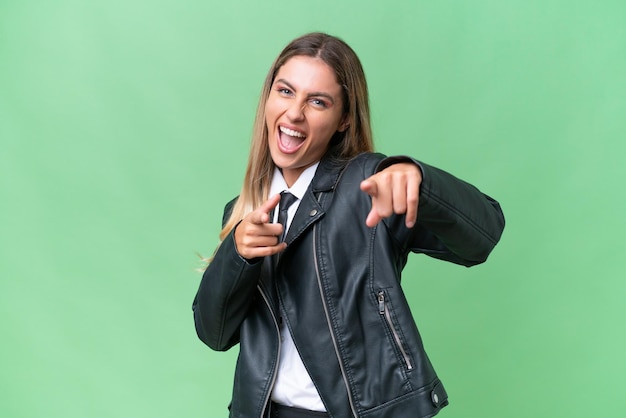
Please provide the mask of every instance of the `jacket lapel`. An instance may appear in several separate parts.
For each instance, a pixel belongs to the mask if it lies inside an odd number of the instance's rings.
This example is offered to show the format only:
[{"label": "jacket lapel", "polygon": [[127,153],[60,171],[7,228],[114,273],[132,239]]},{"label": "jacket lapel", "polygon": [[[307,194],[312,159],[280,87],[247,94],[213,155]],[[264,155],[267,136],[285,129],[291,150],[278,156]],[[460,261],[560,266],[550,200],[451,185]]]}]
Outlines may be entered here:
[{"label": "jacket lapel", "polygon": [[320,219],[325,213],[324,207],[322,207],[318,198],[319,193],[328,192],[333,190],[338,180],[340,174],[345,165],[329,158],[322,159],[313,179],[301,201],[292,221],[285,239],[288,245],[294,241],[314,223]]},{"label": "jacket lapel", "polygon": [[323,216],[325,212],[316,199],[310,187],[303,197],[291,223],[285,239],[286,243],[289,245],[303,233],[306,229]]}]

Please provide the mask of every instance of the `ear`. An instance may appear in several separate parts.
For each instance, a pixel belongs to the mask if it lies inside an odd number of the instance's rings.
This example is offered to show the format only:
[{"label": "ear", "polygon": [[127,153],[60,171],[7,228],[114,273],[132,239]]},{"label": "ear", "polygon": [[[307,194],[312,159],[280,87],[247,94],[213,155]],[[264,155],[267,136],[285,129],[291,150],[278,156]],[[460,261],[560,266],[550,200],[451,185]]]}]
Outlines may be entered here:
[{"label": "ear", "polygon": [[346,115],[345,114],[337,130],[339,132],[344,132],[349,126],[348,116]]}]

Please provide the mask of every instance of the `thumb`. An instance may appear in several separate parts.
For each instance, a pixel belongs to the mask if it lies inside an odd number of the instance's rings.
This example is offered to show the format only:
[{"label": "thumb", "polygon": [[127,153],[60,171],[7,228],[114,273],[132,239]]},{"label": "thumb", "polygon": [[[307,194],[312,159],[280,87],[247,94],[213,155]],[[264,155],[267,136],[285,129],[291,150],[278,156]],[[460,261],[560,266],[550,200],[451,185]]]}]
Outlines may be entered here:
[{"label": "thumb", "polygon": [[368,214],[368,215],[365,222],[367,226],[371,228],[377,225],[382,219],[382,218],[378,213],[375,207],[373,206]]}]

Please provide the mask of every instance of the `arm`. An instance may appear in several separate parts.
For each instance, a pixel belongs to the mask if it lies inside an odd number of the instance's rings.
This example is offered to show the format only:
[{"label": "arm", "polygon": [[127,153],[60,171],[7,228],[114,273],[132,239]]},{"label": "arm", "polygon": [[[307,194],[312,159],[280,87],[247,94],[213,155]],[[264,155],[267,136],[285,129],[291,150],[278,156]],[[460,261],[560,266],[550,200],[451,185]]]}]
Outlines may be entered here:
[{"label": "arm", "polygon": [[[360,187],[372,197],[372,212],[368,218],[368,227],[382,220],[392,230],[399,231],[399,241],[410,250],[467,266],[483,263],[500,238],[504,227],[504,217],[498,203],[482,193],[476,188],[444,171],[407,157],[389,157],[380,162],[374,175],[368,178]],[[413,227],[411,216],[417,214],[417,222]],[[419,167],[419,170],[407,170],[407,166]],[[400,228],[403,221],[408,229]]]},{"label": "arm", "polygon": [[[211,262],[205,271],[198,291],[192,305],[197,334],[201,340],[214,350],[226,350],[239,342],[239,328],[246,316],[251,302],[256,292],[256,288],[261,271],[263,257],[272,255],[285,249],[286,244],[279,242],[277,237],[282,231],[282,224],[271,224],[268,213],[272,211],[281,199],[279,194],[267,200],[257,209],[248,214],[226,237],[217,250]],[[234,202],[230,202],[225,209],[223,224],[228,220]]]},{"label": "arm", "polygon": [[213,259],[205,271],[197,293],[192,306],[196,330],[199,338],[212,349],[220,351],[227,350],[239,342],[239,327],[246,315],[250,302],[254,295],[261,268],[261,262],[250,263],[241,257],[236,250],[233,231],[224,240],[216,252]]},{"label": "arm", "polygon": [[504,216],[498,202],[479,191],[476,187],[457,178],[446,172],[419,162],[424,173],[424,177],[420,191],[420,202],[418,208],[419,224],[426,231],[417,242],[418,246],[415,250],[427,252],[428,248],[422,248],[426,242],[434,249],[446,248],[451,254],[437,254],[433,252],[432,256],[445,259],[468,266],[479,264],[485,261],[501,237],[505,224]]}]

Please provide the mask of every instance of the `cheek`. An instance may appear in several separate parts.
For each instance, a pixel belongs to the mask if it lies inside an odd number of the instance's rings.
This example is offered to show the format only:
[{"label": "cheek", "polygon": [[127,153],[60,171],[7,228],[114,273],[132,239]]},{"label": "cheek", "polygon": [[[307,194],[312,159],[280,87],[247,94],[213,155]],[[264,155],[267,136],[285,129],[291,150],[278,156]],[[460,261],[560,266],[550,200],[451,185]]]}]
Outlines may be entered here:
[{"label": "cheek", "polygon": [[271,97],[266,101],[265,108],[265,120],[269,123],[274,118],[277,113],[277,104],[275,100],[274,99],[273,101]]},{"label": "cheek", "polygon": [[271,119],[272,111],[271,105],[268,103],[267,102],[265,109],[265,120],[268,125]]},{"label": "cheek", "polygon": [[339,128],[339,122],[333,118],[332,120],[326,120],[322,123],[319,126],[319,132],[324,135],[322,136],[329,141],[330,141],[330,139],[335,133]]}]

